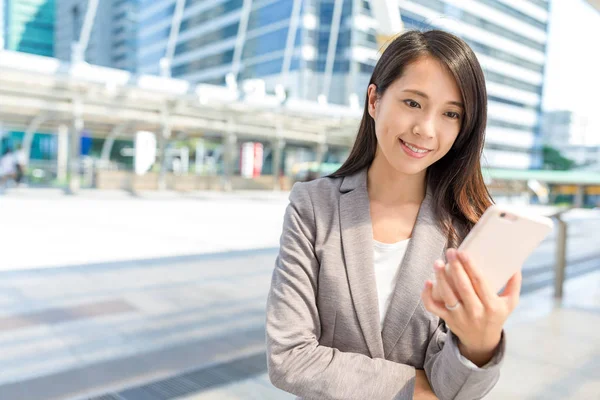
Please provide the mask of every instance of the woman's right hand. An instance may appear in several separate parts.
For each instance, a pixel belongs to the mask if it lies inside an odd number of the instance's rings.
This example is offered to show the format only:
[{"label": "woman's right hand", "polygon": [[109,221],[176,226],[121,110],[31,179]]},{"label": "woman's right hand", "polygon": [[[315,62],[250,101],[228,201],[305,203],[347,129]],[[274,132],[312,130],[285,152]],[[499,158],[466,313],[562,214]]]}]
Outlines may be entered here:
[{"label": "woman's right hand", "polygon": [[436,396],[432,390],[427,377],[424,370],[420,370],[416,369],[416,378],[415,389],[413,399],[416,400],[438,400]]}]

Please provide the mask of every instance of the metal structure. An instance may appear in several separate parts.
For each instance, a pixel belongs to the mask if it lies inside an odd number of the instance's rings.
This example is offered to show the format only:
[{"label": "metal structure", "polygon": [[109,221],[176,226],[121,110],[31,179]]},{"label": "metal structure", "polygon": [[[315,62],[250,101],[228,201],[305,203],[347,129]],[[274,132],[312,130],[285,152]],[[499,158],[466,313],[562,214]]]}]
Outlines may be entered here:
[{"label": "metal structure", "polygon": [[[241,89],[201,84],[193,87],[188,81],[149,75],[135,75],[125,71],[95,66],[84,63],[70,64],[56,59],[9,51],[1,51],[0,57],[0,119],[6,129],[56,133],[61,125],[73,126],[75,133],[71,143],[77,143],[83,124],[94,136],[112,139],[126,130],[132,132],[143,130],[154,132],[167,139],[170,131],[183,131],[190,137],[199,136],[222,138],[234,136],[238,139],[272,141],[276,140],[313,146],[324,144],[348,147],[352,144],[361,112],[344,106],[324,105],[263,93],[253,93],[250,97]],[[105,157],[111,144],[106,144]],[[23,143],[30,147],[31,139]]]},{"label": "metal structure", "polygon": [[377,28],[378,32],[377,39],[379,45],[382,46],[392,38],[401,33],[404,29],[397,0],[370,0],[370,6],[373,17],[378,21]]},{"label": "metal structure", "polygon": [[325,102],[329,96],[331,82],[333,71],[339,33],[341,21],[343,3],[343,0],[335,0],[331,25],[331,31],[329,38],[326,62],[325,68],[324,85],[323,92],[320,96],[321,102]]},{"label": "metal structure", "polygon": [[161,75],[167,77],[171,77],[171,68],[172,62],[175,52],[178,37],[186,1],[187,0],[176,0],[175,10],[174,10],[169,37],[168,39],[165,57],[161,59],[160,64]]},{"label": "metal structure", "polygon": [[85,55],[89,42],[91,33],[93,28],[97,10],[99,0],[89,0],[87,9],[83,25],[81,29],[80,36],[78,42],[73,44],[72,55],[72,62],[74,63],[85,62]]}]

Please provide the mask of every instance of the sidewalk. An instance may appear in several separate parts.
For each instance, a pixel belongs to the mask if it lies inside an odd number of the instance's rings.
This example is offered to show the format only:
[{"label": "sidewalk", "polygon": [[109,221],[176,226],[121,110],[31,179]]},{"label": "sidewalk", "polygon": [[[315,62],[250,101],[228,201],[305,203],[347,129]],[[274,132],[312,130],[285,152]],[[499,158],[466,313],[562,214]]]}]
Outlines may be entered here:
[{"label": "sidewalk", "polygon": [[565,288],[565,296],[561,304],[555,304],[552,298],[552,289],[548,288],[533,293],[522,298],[521,303],[507,325],[508,352],[499,383],[486,399],[492,400],[519,399],[531,399],[548,400],[557,399],[600,400],[600,272],[594,272],[567,281]]},{"label": "sidewalk", "polygon": [[[490,400],[596,400],[600,398],[600,272],[595,272],[567,281],[565,288],[565,297],[561,305],[555,304],[551,288],[543,289],[523,297],[519,306],[507,324],[508,351],[500,380],[495,388],[485,399]],[[271,386],[267,374],[198,394],[180,398],[181,400],[286,399],[295,398]]]}]

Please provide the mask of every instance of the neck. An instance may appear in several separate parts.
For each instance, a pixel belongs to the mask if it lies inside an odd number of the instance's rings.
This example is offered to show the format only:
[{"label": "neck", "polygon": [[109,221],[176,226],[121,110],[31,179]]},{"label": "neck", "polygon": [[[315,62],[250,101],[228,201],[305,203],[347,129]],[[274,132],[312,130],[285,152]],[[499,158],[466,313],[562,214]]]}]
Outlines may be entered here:
[{"label": "neck", "polygon": [[381,203],[399,205],[413,203],[420,204],[425,197],[426,191],[426,171],[413,175],[404,174],[394,169],[387,161],[384,156],[378,149],[377,153],[369,169],[367,180],[369,197],[371,201],[376,201]]}]

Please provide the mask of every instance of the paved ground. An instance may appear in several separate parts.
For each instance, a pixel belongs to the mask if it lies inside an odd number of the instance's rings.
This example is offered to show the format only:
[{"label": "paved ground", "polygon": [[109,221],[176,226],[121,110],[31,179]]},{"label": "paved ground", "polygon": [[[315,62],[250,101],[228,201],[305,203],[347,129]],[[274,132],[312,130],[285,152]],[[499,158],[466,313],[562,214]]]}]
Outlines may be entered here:
[{"label": "paved ground", "polygon": [[[113,399],[267,399],[284,399],[290,396],[273,388],[264,374],[264,307],[287,198],[286,193],[195,193],[183,196],[168,193],[135,198],[119,192],[86,192],[77,197],[66,197],[57,192],[24,190],[0,196],[0,260],[0,400],[39,399],[79,399],[113,392]],[[567,307],[552,310],[548,290],[530,292],[552,278],[551,262],[554,249],[552,238],[545,242],[527,264],[525,274],[528,294],[510,326],[511,348],[505,375],[524,382],[515,386],[524,396],[515,396],[504,377],[492,398],[583,398],[597,388],[600,377],[586,371],[599,371],[592,355],[599,353],[600,343],[589,337],[600,327],[600,276],[588,272],[599,269],[600,238],[596,233],[600,214],[573,214],[569,250],[572,272],[585,273],[584,278],[571,281],[567,300]],[[566,390],[580,397],[559,397]],[[524,381],[525,373],[533,373],[534,378]]]}]

